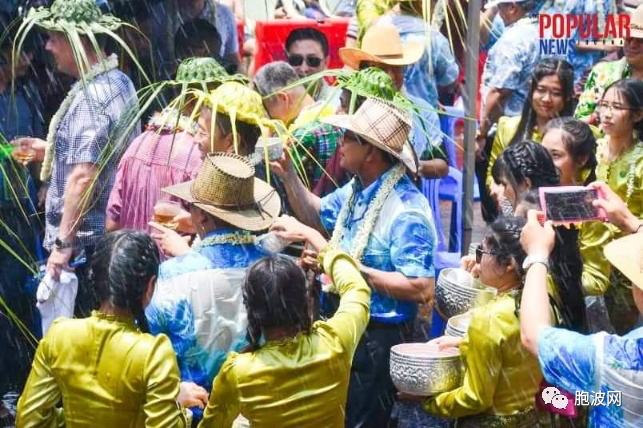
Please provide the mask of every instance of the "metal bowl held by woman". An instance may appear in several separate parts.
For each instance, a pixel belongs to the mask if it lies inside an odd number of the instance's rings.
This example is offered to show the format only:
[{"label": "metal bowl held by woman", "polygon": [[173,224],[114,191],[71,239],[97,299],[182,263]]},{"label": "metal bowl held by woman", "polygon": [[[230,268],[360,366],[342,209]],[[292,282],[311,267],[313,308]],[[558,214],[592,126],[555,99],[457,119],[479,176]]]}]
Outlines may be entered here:
[{"label": "metal bowl held by woman", "polygon": [[496,290],[482,285],[479,281],[475,280],[471,274],[463,269],[457,268],[447,268],[442,270],[438,279],[436,287],[436,306],[439,313],[444,319],[448,319],[454,316],[462,314],[477,306],[479,306],[491,300],[496,294]]},{"label": "metal bowl held by woman", "polygon": [[471,313],[466,313],[449,318],[445,331],[445,336],[458,337],[463,337],[467,331],[471,320]]},{"label": "metal bowl held by woman", "polygon": [[463,368],[458,348],[450,348],[440,351],[437,345],[425,343],[405,343],[391,347],[390,362],[390,373],[392,381],[398,390],[405,393],[421,396],[428,396],[451,390],[461,385],[463,374]]}]

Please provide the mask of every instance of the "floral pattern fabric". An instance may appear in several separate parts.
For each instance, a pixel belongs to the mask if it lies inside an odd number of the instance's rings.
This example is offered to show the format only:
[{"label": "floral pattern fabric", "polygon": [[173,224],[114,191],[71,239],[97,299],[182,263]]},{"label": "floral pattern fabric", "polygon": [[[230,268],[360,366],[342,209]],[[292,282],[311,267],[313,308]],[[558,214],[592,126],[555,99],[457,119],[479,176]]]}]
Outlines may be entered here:
[{"label": "floral pattern fabric", "polygon": [[589,75],[575,111],[574,117],[582,120],[587,118],[594,113],[597,103],[601,99],[606,88],[617,80],[625,79],[631,77],[631,68],[627,62],[625,57],[617,61],[605,62],[597,64],[592,70]]},{"label": "floral pattern fabric", "polygon": [[515,116],[520,115],[528,93],[528,83],[532,72],[541,57],[539,49],[539,37],[537,20],[533,18],[524,18],[506,27],[502,35],[489,52],[482,77],[481,98],[484,107],[487,95],[492,88],[500,88],[513,90],[505,105],[503,115],[508,116]]}]

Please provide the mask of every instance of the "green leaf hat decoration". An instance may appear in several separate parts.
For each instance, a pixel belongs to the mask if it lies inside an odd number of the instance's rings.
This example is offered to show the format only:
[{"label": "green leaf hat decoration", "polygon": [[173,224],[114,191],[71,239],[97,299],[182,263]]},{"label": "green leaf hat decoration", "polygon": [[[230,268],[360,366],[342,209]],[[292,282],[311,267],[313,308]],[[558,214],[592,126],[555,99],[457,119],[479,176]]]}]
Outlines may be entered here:
[{"label": "green leaf hat decoration", "polygon": [[117,18],[111,15],[103,14],[94,0],[55,0],[50,8],[41,7],[36,9],[31,9],[27,16],[27,20],[33,20],[39,26],[47,30],[52,31],[66,32],[69,27],[75,27],[80,34],[112,32],[118,28],[124,23]]}]

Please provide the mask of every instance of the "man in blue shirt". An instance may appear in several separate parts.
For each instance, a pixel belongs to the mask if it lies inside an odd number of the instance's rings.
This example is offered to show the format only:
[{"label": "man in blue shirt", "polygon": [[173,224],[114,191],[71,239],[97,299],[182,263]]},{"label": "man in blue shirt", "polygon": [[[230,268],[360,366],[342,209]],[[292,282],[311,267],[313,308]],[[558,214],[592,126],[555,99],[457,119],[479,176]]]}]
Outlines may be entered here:
[{"label": "man in blue shirt", "polygon": [[[522,344],[533,354],[538,356],[544,377],[547,382],[562,389],[575,393],[575,405],[590,405],[590,427],[633,428],[643,426],[643,327],[638,327],[623,337],[603,332],[590,335],[585,335],[559,328],[551,327],[551,322],[547,289],[547,258],[554,245],[555,233],[550,224],[540,225],[535,211],[529,211],[529,220],[521,235],[521,242],[528,256],[524,266],[527,271],[520,312]],[[632,282],[633,298],[640,312],[643,316],[643,222],[629,211],[623,201],[604,183],[594,183],[603,196],[593,203],[605,210],[611,222],[630,235],[608,244],[605,249],[606,258]]]},{"label": "man in blue shirt", "polygon": [[[433,251],[435,244],[435,231],[428,202],[407,175],[407,169],[417,172],[417,164],[413,150],[407,140],[411,127],[404,113],[391,105],[375,99],[367,99],[354,114],[329,117],[323,121],[346,130],[340,145],[342,167],[355,176],[348,184],[321,199],[312,194],[300,180],[293,165],[284,159],[272,169],[283,179],[291,206],[299,220],[323,233],[332,232],[331,245],[338,245],[356,260],[372,289],[370,322],[354,356],[346,410],[346,426],[386,426],[395,397],[395,390],[389,376],[389,352],[391,347],[408,339],[418,303],[430,301],[433,295],[434,279]],[[323,293],[324,306],[328,313],[333,300],[328,293]]]},{"label": "man in blue shirt", "polygon": [[[227,153],[213,153],[207,155],[195,180],[165,188],[165,192],[187,203],[200,240],[188,253],[166,261],[160,265],[157,288],[152,300],[146,311],[150,332],[156,334],[164,333],[169,337],[176,353],[182,381],[195,383],[209,390],[215,377],[230,351],[240,351],[244,347],[247,322],[241,287],[247,267],[267,254],[256,246],[253,233],[270,227],[280,210],[280,198],[273,188],[261,180],[254,178],[254,167],[243,157]],[[201,413],[195,408],[195,418],[200,419]],[[150,223],[154,227],[159,228],[158,224]]]}]

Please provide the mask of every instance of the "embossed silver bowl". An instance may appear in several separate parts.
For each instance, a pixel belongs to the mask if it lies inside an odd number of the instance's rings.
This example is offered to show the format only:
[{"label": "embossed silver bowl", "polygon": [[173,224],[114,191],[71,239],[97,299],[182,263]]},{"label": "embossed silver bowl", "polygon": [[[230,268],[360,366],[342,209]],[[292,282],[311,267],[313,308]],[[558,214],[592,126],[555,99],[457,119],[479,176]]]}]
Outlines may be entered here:
[{"label": "embossed silver bowl", "polygon": [[449,318],[445,331],[445,336],[459,337],[463,337],[467,331],[471,320],[471,313],[466,313]]},{"label": "embossed silver bowl", "polygon": [[392,381],[398,390],[405,393],[421,396],[427,396],[451,390],[462,384],[463,370],[459,349],[451,348],[439,352],[437,345],[424,343],[405,343],[391,347],[390,362],[390,373]]},{"label": "embossed silver bowl", "polygon": [[482,285],[479,281],[475,280],[471,274],[463,269],[457,268],[447,268],[442,270],[438,279],[436,286],[436,306],[439,313],[446,319],[462,314],[477,306],[481,305],[491,300],[496,294],[496,290]]}]

